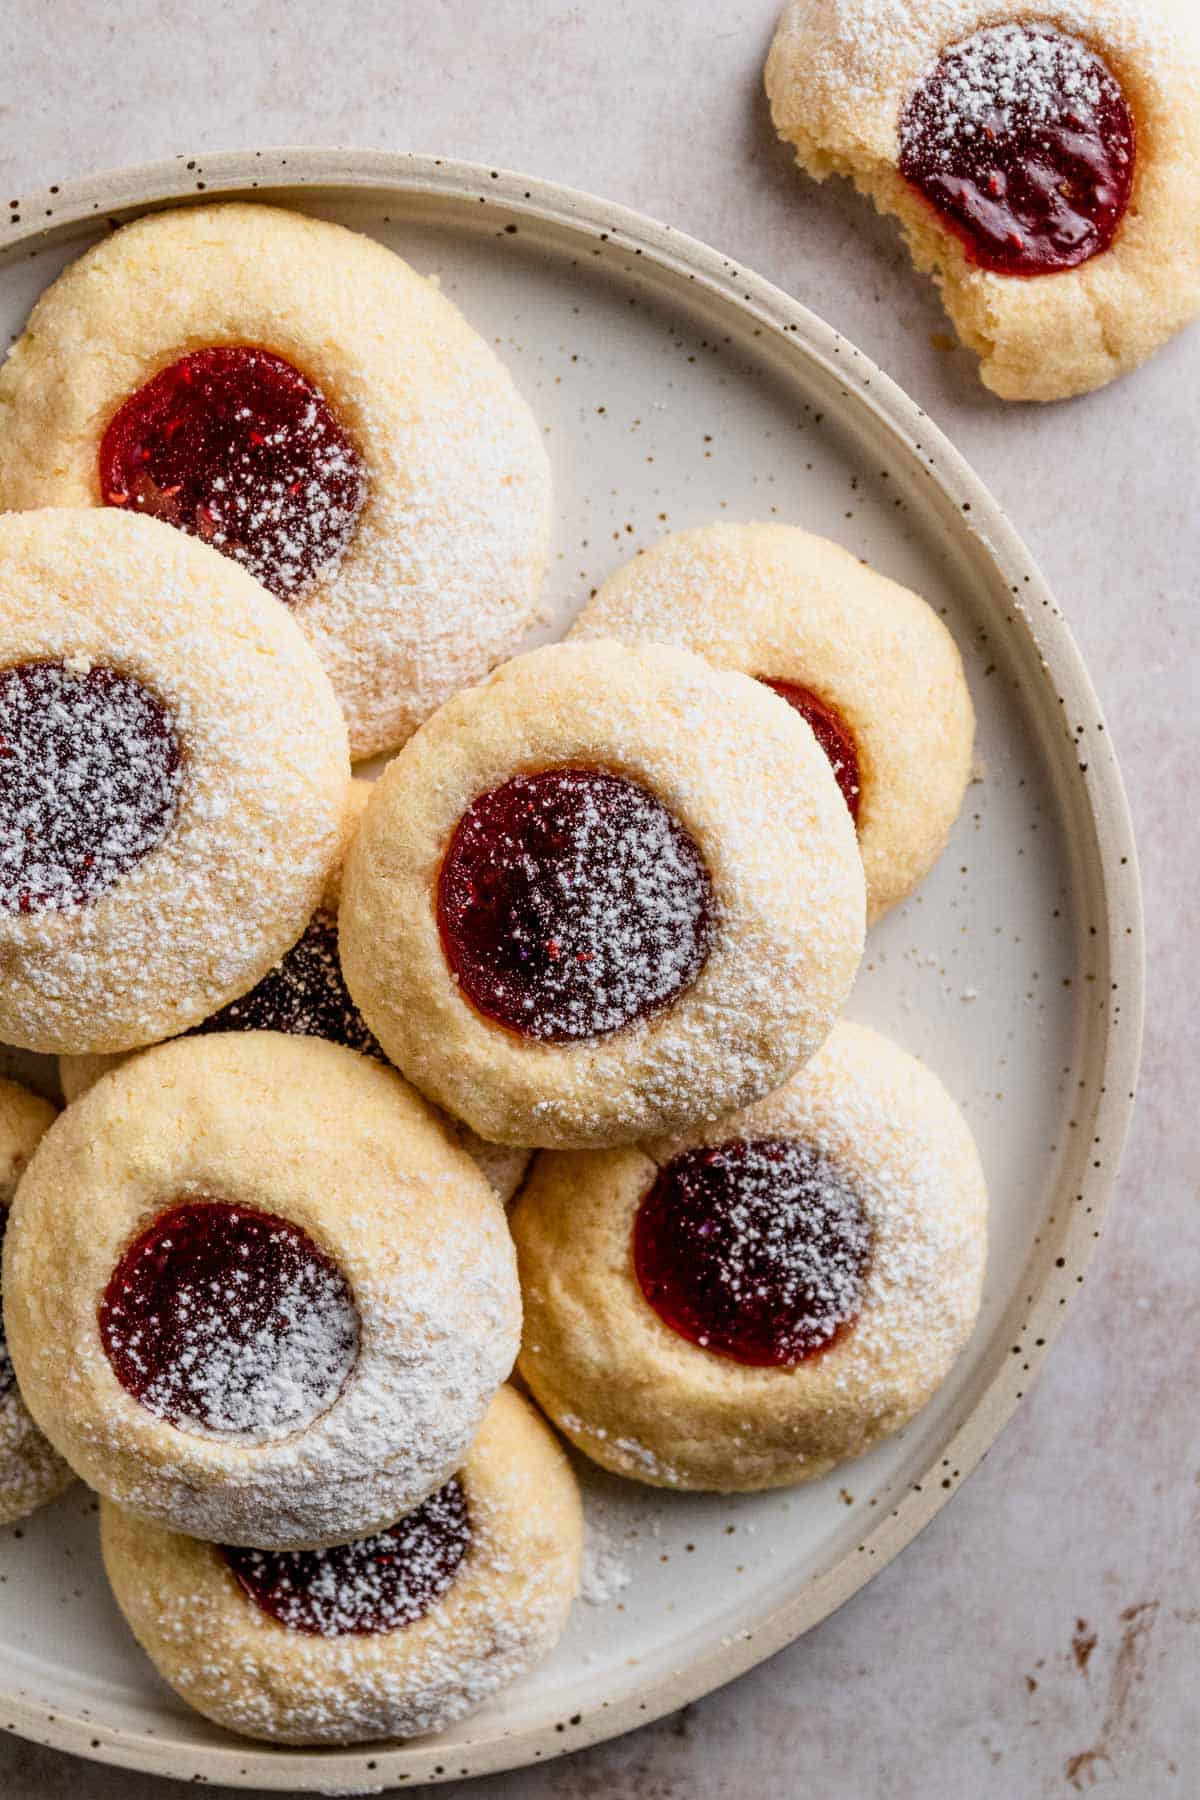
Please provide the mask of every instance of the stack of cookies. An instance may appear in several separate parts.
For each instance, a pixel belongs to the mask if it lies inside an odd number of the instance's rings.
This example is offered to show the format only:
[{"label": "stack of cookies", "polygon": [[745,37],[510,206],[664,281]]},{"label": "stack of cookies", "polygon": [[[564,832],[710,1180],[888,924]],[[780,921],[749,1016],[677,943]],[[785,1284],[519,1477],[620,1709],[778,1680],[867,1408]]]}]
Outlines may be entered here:
[{"label": "stack of cookies", "polygon": [[[941,1384],[974,1327],[986,1254],[986,1187],[968,1128],[935,1075],[873,1031],[841,1020],[870,924],[920,883],[946,843],[970,775],[974,720],[956,646],[926,602],[797,526],[724,524],[672,535],[608,579],[561,643],[517,654],[537,614],[553,505],[542,435],[499,361],[437,289],[372,240],[267,206],[227,205],[153,215],[114,233],[58,278],[0,375],[0,1040],[58,1057],[65,1109],[0,1083],[0,1223],[6,1219],[0,1371],[0,1518],[17,1518],[79,1476],[101,1496],[102,1553],[117,1602],[155,1665],[187,1702],[232,1731],[304,1744],[432,1732],[480,1704],[554,1645],[579,1584],[583,1525],[577,1480],[558,1436],[617,1474],[664,1489],[750,1490],[813,1480],[905,1424]],[[379,780],[351,778],[351,763],[387,755]]]}]

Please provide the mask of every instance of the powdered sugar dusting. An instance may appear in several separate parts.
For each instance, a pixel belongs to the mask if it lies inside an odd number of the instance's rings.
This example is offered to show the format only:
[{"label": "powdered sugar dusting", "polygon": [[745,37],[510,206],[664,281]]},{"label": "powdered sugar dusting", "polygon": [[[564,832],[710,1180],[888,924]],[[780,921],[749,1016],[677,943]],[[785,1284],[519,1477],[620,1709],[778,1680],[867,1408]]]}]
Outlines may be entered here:
[{"label": "powdered sugar dusting", "polygon": [[1015,114],[1043,124],[1058,120],[1064,103],[1075,112],[1094,113],[1104,98],[1120,98],[1120,88],[1096,52],[1078,38],[1053,29],[1024,23],[998,25],[978,32],[946,53],[940,65],[941,104],[935,117],[909,115],[927,134],[926,153],[949,161],[960,139],[1011,128]]},{"label": "powdered sugar dusting", "polygon": [[[415,1085],[492,1140],[578,1147],[656,1131],[700,1114],[716,1118],[771,1088],[824,1036],[852,981],[863,941],[864,879],[851,819],[812,734],[774,695],[745,675],[718,671],[684,650],[659,644],[564,643],[514,658],[480,687],[453,697],[387,771],[349,855],[342,920],[342,958],[350,989],[384,1047]],[[589,1041],[586,1055],[509,1041],[479,1020],[446,976],[447,950],[420,925],[431,877],[424,860],[394,853],[386,882],[371,871],[379,846],[408,814],[446,843],[481,785],[465,767],[478,733],[486,740],[498,720],[521,719],[521,763],[554,769],[619,770],[649,793],[694,843],[713,895],[709,936],[694,884],[672,881],[666,899],[705,956],[693,979],[659,1011]],[[413,1028],[419,1012],[398,1002],[406,983],[436,1010],[441,1029]]]},{"label": "powdered sugar dusting", "polygon": [[842,1366],[841,1385],[857,1392],[869,1418],[882,1420],[902,1409],[915,1377],[922,1385],[920,1404],[945,1373],[968,1333],[977,1311],[986,1245],[986,1186],[969,1129],[938,1079],[920,1062],[866,1027],[841,1021],[809,1067],[779,1099],[781,1114],[792,1116],[795,1131],[823,1157],[847,1169],[873,1234],[860,1314],[832,1354]]},{"label": "powdered sugar dusting", "polygon": [[171,718],[160,702],[137,681],[109,667],[91,666],[31,660],[0,671],[0,910],[24,913],[72,908],[96,899],[154,848],[169,828],[182,778],[180,750]]},{"label": "powdered sugar dusting", "polygon": [[[666,1167],[687,1150],[727,1152],[731,1143],[794,1142],[803,1165],[820,1164],[818,1220],[852,1200],[849,1225],[858,1256],[870,1246],[866,1264],[845,1262],[831,1278],[824,1253],[816,1261],[818,1299],[837,1336],[787,1369],[723,1353],[719,1341],[700,1346],[695,1331],[675,1335],[642,1290],[630,1258],[619,1253],[637,1212],[627,1187],[633,1169],[613,1167],[597,1178],[553,1155],[540,1164],[514,1216],[527,1307],[521,1371],[562,1429],[603,1466],[660,1487],[746,1491],[815,1476],[901,1427],[933,1395],[970,1335],[978,1311],[986,1249],[986,1186],[970,1132],[940,1082],[920,1063],[866,1028],[841,1022],[807,1066],[776,1092],[711,1130],[628,1153]],[[751,1323],[766,1297],[739,1279],[732,1324]],[[802,1212],[812,1218],[811,1185],[806,1179]],[[749,1268],[762,1240],[749,1239]]]},{"label": "powdered sugar dusting", "polygon": [[[86,682],[84,671],[115,670],[158,701],[179,745],[180,774],[167,827],[154,847],[89,904],[13,913],[0,906],[0,952],[6,971],[0,990],[0,1036],[27,1047],[66,1053],[122,1050],[180,1032],[251,986],[296,938],[319,901],[326,873],[339,852],[347,776],[345,727],[328,682],[289,616],[238,568],[178,531],[115,509],[61,509],[4,516],[0,523],[0,664],[55,663]],[[128,775],[131,793],[154,793],[151,771],[138,765]]]},{"label": "powdered sugar dusting", "polygon": [[543,1657],[558,1636],[578,1587],[581,1523],[576,1482],[544,1424],[509,1390],[500,1390],[457,1474],[425,1504],[370,1539],[324,1551],[264,1557],[257,1549],[231,1551],[140,1526],[132,1516],[106,1504],[101,1511],[105,1551],[119,1603],[168,1680],[200,1710],[232,1729],[280,1741],[347,1743],[437,1730],[472,1710]]},{"label": "powdered sugar dusting", "polygon": [[535,622],[550,524],[550,469],[536,423],[507,372],[456,317],[450,329],[451,349],[442,344],[445,302],[430,289],[421,294],[422,325],[438,345],[438,388],[422,377],[419,403],[405,402],[401,418],[394,395],[381,396],[378,371],[368,366],[346,367],[346,385],[354,400],[358,437],[370,447],[370,485],[350,546],[331,579],[317,582],[299,598],[295,615],[318,651],[346,713],[355,761],[400,743],[451,694],[515,651]]},{"label": "powdered sugar dusting", "polygon": [[126,400],[107,428],[100,449],[100,488],[107,504],[146,513],[193,534],[238,561],[281,600],[293,600],[315,577],[331,575],[342,555],[362,505],[365,481],[359,459],[320,391],[280,356],[250,346],[234,345],[195,351],[163,370]]},{"label": "powdered sugar dusting", "polygon": [[872,1235],[854,1187],[841,1165],[797,1139],[751,1138],[683,1152],[664,1167],[639,1208],[634,1231],[634,1262],[643,1294],[668,1325],[700,1346],[755,1365],[791,1364],[828,1348],[858,1313]]},{"label": "powdered sugar dusting", "polygon": [[[214,1595],[206,1577],[189,1586],[157,1591],[155,1629],[170,1653],[172,1681],[191,1699],[232,1729],[286,1743],[348,1743],[416,1736],[445,1728],[515,1681],[546,1654],[561,1630],[575,1586],[564,1570],[565,1550],[559,1545],[543,1562],[523,1564],[515,1589],[511,1542],[485,1519],[479,1519],[459,1573],[424,1615],[418,1637],[401,1626],[393,1638],[296,1632],[289,1643],[286,1684],[271,1663],[270,1642],[226,1637],[225,1597]],[[202,1627],[207,1618],[221,1645],[235,1655],[213,1654]],[[470,1583],[473,1604],[455,1609],[445,1603]]]},{"label": "powdered sugar dusting", "polygon": [[[501,1207],[388,1068],[317,1038],[254,1032],[178,1038],[116,1068],[65,1112],[45,1155],[25,1177],[20,1235],[6,1247],[26,1319],[27,1358],[13,1357],[24,1391],[35,1408],[50,1386],[62,1394],[62,1439],[82,1477],[137,1515],[216,1542],[286,1550],[367,1535],[403,1515],[454,1474],[519,1345],[520,1303],[513,1246]],[[224,1173],[240,1195],[238,1228],[202,1259],[199,1245],[164,1261],[160,1298],[152,1244],[136,1315],[118,1291],[120,1348],[136,1357],[127,1380],[115,1368],[93,1300],[72,1281],[96,1229],[120,1246],[144,1226],[130,1189],[143,1179],[145,1142],[153,1142],[168,1206],[164,1231],[178,1230],[180,1204],[207,1220],[231,1204],[216,1197]],[[137,1402],[138,1391],[174,1365],[180,1382],[150,1398],[180,1415],[182,1429]],[[249,1287],[236,1282],[233,1255],[249,1221],[257,1235]],[[206,1360],[214,1342],[222,1354],[221,1386],[214,1394]],[[38,1243],[54,1243],[53,1274],[42,1277]],[[191,1304],[181,1320],[170,1301],[181,1286]],[[302,1269],[276,1235],[289,1226]],[[229,1328],[228,1290],[246,1319]],[[95,1187],[97,1158],[108,1173],[103,1195]],[[281,1325],[278,1338],[259,1335],[268,1319]],[[296,1221],[320,1217],[310,1236]]]},{"label": "powdered sugar dusting", "polygon": [[[986,7],[974,0],[822,0],[792,0],[783,15],[767,66],[767,87],[780,134],[795,141],[805,163],[819,178],[834,169],[846,174],[858,174],[842,140],[857,138],[856,114],[874,118],[882,105],[895,108],[895,125],[913,87],[944,52],[982,31],[1044,27],[1084,44],[1099,44],[1137,65],[1142,76],[1156,84],[1168,69],[1196,60],[1159,0],[1056,0],[1051,19],[1043,20],[1021,0],[994,0]],[[824,126],[836,119],[835,141],[827,140]]]},{"label": "powdered sugar dusting", "polygon": [[282,1219],[216,1202],[189,1202],[169,1210],[129,1248],[112,1276],[100,1309],[101,1339],[120,1381],[149,1411],[181,1428],[253,1441],[274,1438],[311,1421],[336,1401],[358,1357],[359,1321],[345,1276],[297,1227]]},{"label": "powdered sugar dusting", "polygon": [[455,1477],[415,1510],[381,1533],[322,1550],[273,1552],[227,1547],[222,1551],[249,1598],[288,1629],[329,1638],[395,1632],[423,1617],[450,1587],[473,1539],[462,1483]]},{"label": "powdered sugar dusting", "polygon": [[[538,425],[494,352],[437,289],[381,244],[342,227],[277,208],[229,202],[152,214],[115,231],[66,270],[42,297],[0,375],[6,430],[0,452],[0,498],[7,507],[95,506],[97,417],[110,418],[128,401],[130,383],[179,362],[181,349],[197,344],[200,358],[248,355],[283,366],[333,418],[322,434],[303,410],[289,435],[300,444],[242,446],[250,465],[235,457],[223,491],[191,494],[179,471],[163,470],[147,499],[155,512],[178,507],[180,519],[272,584],[313,642],[342,703],[356,759],[396,746],[454,689],[485,674],[535,623],[550,531],[550,469]],[[86,388],[55,377],[80,343],[87,343],[95,382]],[[105,486],[126,512],[140,500],[123,479]],[[266,482],[241,480],[265,460],[279,462]],[[63,445],[82,443],[88,452],[66,466]]]},{"label": "powdered sugar dusting", "polygon": [[996,273],[1035,276],[1076,267],[1111,246],[1130,199],[1135,169],[1135,126],[1120,85],[1095,50],[1081,40],[1047,26],[1024,22],[987,28],[946,49],[912,92],[901,118],[900,172],[936,209],[961,239],[969,259]]},{"label": "powdered sugar dusting", "polygon": [[[624,1474],[667,1488],[688,1486],[687,1478],[646,1441],[629,1433],[590,1421],[571,1411],[553,1413],[556,1423],[570,1438],[604,1465],[621,1467]],[[530,1355],[539,1354],[535,1346]]]},{"label": "powdered sugar dusting", "polygon": [[475,801],[454,832],[438,882],[439,922],[450,965],[468,996],[481,1011],[525,1035],[553,1042],[576,1041],[612,1033],[666,1005],[693,981],[707,955],[712,904],[710,881],[694,842],[653,793],[606,771],[564,768],[516,778]]},{"label": "powdered sugar dusting", "polygon": [[268,1030],[321,1038],[383,1061],[383,1052],[348,993],[342,976],[337,951],[337,921],[330,913],[316,912],[301,938],[251,992],[223,1008],[192,1030],[193,1035],[232,1031]]}]

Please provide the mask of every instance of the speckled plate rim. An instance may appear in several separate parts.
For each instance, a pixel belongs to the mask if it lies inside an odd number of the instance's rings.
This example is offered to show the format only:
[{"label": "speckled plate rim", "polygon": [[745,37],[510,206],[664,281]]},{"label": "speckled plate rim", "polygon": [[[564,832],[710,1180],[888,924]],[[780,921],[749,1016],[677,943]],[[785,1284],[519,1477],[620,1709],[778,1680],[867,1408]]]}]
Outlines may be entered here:
[{"label": "speckled plate rim", "polygon": [[558,184],[486,166],[416,154],[288,147],[179,157],[46,189],[9,203],[7,226],[0,215],[0,266],[97,216],[116,219],[166,203],[250,194],[302,203],[305,192],[386,193],[412,207],[487,206],[495,229],[524,222],[617,269],[633,269],[660,291],[760,339],[757,348],[826,388],[846,423],[928,480],[927,497],[944,533],[1011,595],[995,620],[1016,634],[1016,653],[1051,723],[1046,752],[1063,810],[1078,916],[1094,962],[1094,1003],[1085,1014],[1076,1131],[1056,1167],[1053,1229],[1035,1241],[1008,1316],[967,1410],[915,1480],[850,1554],[841,1556],[756,1624],[632,1692],[596,1697],[574,1716],[506,1733],[502,1720],[466,1721],[437,1740],[343,1751],[275,1749],[236,1741],[207,1747],[106,1724],[94,1714],[51,1713],[21,1692],[0,1692],[0,1725],[22,1736],[88,1758],[163,1776],[263,1790],[366,1792],[518,1768],[619,1734],[682,1706],[749,1669],[824,1619],[896,1555],[946,1502],[991,1445],[1028,1388],[1062,1322],[1067,1301],[1083,1284],[1130,1120],[1140,1049],[1144,972],[1141,893],[1130,817],[1113,745],[1081,656],[1047,586],[996,500],[918,406],[851,344],[801,304],[705,245],[643,215]]}]

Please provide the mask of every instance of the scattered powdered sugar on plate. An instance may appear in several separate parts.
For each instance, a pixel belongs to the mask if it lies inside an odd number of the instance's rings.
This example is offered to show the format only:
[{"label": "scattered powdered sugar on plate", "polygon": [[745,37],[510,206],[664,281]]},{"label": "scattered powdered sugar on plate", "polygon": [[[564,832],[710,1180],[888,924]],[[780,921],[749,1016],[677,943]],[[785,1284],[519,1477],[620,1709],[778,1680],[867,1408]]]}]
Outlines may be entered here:
[{"label": "scattered powdered sugar on plate", "polygon": [[633,1579],[633,1569],[621,1554],[621,1547],[614,1542],[595,1521],[589,1518],[585,1543],[580,1596],[589,1605],[600,1606],[608,1604],[629,1586]]}]

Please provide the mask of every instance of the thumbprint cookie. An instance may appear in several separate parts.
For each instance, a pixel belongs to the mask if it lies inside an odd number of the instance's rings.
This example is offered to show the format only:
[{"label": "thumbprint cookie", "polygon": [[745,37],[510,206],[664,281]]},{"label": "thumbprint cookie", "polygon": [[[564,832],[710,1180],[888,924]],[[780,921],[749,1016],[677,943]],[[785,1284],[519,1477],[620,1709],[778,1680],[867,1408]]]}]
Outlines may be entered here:
[{"label": "thumbprint cookie", "polygon": [[753,679],[712,667],[675,646],[599,643],[550,645],[508,663],[484,684],[455,696],[411,739],[377,784],[346,864],[339,947],[349,990],[390,1058],[419,1089],[490,1141],[556,1147],[615,1143],[713,1118],[772,1089],[824,1039],[857,971],[864,933],[864,878],[850,817],[827,761],[803,720]]},{"label": "thumbprint cookie", "polygon": [[[0,1315],[0,1525],[10,1524],[58,1495],[73,1479],[73,1474],[35,1424],[19,1393]],[[0,1249],[4,1242],[9,1209],[19,1181],[37,1145],[56,1115],[53,1105],[10,1080],[0,1079]],[[0,1277],[0,1298],[4,1290]]]},{"label": "thumbprint cookie", "polygon": [[395,1072],[325,1041],[265,1032],[180,1039],[146,1052],[108,1075],[63,1114],[38,1148],[14,1204],[6,1248],[5,1295],[10,1353],[28,1407],[53,1443],[88,1484],[141,1517],[220,1542],[295,1549],[373,1532],[416,1505],[453,1474],[516,1353],[520,1314],[513,1253],[503,1214],[481,1173]]},{"label": "thumbprint cookie", "polygon": [[62,509],[3,517],[0,530],[0,1039],[28,1049],[67,1054],[123,1050],[182,1031],[252,987],[302,932],[341,851],[348,764],[345,727],[328,680],[296,625],[237,564],[155,521],[114,511]]},{"label": "thumbprint cookie", "polygon": [[510,1388],[500,1389],[457,1473],[413,1511],[370,1536],[322,1550],[280,1552],[203,1542],[144,1523],[107,1501],[101,1505],[101,1549],[114,1595],[134,1634],[164,1679],[194,1708],[226,1729],[253,1737],[295,1744],[342,1744],[431,1733],[472,1711],[543,1658],[560,1635],[580,1581],[583,1514],[578,1487],[565,1455],[543,1420]]},{"label": "thumbprint cookie", "polygon": [[380,243],[336,225],[267,206],[236,203],[153,213],[109,235],[64,272],[39,301],[0,375],[0,507],[101,506],[154,516],[207,542],[243,567],[287,607],[324,663],[346,716],[354,759],[395,746],[448,694],[510,654],[535,616],[548,543],[551,480],[539,429],[501,362],[438,289]]},{"label": "thumbprint cookie", "polygon": [[743,1492],[815,1479],[900,1428],[933,1396],[972,1332],[979,1305],[986,1248],[986,1189],[972,1135],[942,1084],[922,1064],[865,1027],[840,1023],[819,1052],[788,1084],[754,1106],[699,1131],[638,1147],[537,1157],[513,1217],[526,1320],[520,1371],[539,1404],[578,1447],[609,1470],[658,1486]]},{"label": "thumbprint cookie", "polygon": [[971,773],[974,716],[958,650],[942,622],[922,598],[871,569],[838,545],[793,526],[778,524],[718,524],[669,535],[608,578],[580,615],[571,636],[680,644],[716,665],[755,676],[801,714],[824,749],[855,824],[867,882],[868,918],[872,923],[920,882],[942,852]]},{"label": "thumbprint cookie", "polygon": [[[299,939],[253,989],[190,1029],[189,1035],[261,1030],[318,1037],[384,1062],[384,1054],[347,991],[339,962],[337,909],[340,892],[341,862],[328,878],[322,903]],[[529,1151],[485,1143],[460,1122],[442,1114],[442,1121],[484,1171],[500,1199],[506,1203],[515,1195],[528,1163]],[[89,1089],[104,1074],[134,1052],[59,1057],[59,1073],[64,1098],[69,1104]],[[350,782],[347,830],[350,834],[357,825],[372,783],[356,778]]]},{"label": "thumbprint cookie", "polygon": [[1005,399],[1049,401],[1095,389],[1143,361],[1200,312],[1200,61],[1156,11],[1124,0],[928,0],[793,0],[784,13],[766,65],[766,87],[776,128],[811,176],[847,175],[881,211],[897,216],[917,268],[932,273],[961,340],[979,356],[983,382]]}]

